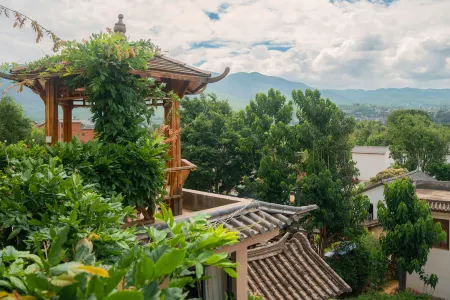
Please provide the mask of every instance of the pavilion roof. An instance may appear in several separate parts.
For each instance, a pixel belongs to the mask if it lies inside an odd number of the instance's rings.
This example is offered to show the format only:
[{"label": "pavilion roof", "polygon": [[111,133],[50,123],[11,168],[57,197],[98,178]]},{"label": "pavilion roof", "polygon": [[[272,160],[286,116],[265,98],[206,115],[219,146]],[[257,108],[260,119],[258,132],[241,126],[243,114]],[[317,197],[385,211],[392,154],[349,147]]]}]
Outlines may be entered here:
[{"label": "pavilion roof", "polygon": [[[154,78],[158,81],[167,83],[171,80],[178,80],[185,81],[187,85],[186,94],[197,94],[202,92],[206,88],[207,84],[219,81],[225,77],[229,72],[229,68],[226,68],[222,74],[216,77],[212,77],[210,72],[202,70],[164,55],[157,54],[153,58],[149,60],[149,68],[146,70],[130,70],[131,73],[144,77],[150,77]],[[40,69],[29,71],[26,70],[26,66],[20,66],[10,70],[10,72],[16,81],[20,81],[29,78],[37,78],[46,69]],[[60,77],[63,73],[52,73],[44,75],[48,78]]]}]

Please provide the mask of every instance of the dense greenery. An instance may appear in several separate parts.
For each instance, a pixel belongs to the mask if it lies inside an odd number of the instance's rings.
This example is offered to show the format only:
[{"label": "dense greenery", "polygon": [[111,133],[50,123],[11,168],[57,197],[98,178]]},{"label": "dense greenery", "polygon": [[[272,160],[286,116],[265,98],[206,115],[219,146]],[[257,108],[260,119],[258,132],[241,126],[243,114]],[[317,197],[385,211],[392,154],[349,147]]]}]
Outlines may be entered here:
[{"label": "dense greenery", "polygon": [[387,121],[388,135],[390,142],[390,149],[392,157],[401,165],[410,170],[414,170],[418,168],[425,170],[430,163],[435,162],[443,162],[448,151],[449,137],[449,132],[445,128],[435,125],[432,121],[430,116],[422,111],[406,111],[396,111],[389,116]]},{"label": "dense greenery", "polygon": [[370,290],[378,290],[382,288],[386,280],[387,275],[388,259],[384,253],[377,239],[368,233],[360,237],[353,242],[341,243],[336,250],[345,252],[344,255],[335,254],[332,258],[326,258],[326,260],[345,282],[351,286],[352,290],[351,295],[358,295],[362,292]]},{"label": "dense greenery", "polygon": [[437,180],[442,181],[450,181],[450,165],[449,163],[437,162],[433,162],[428,165],[425,171],[429,174],[435,177]]},{"label": "dense greenery", "polygon": [[434,299],[431,296],[427,295],[418,295],[410,291],[403,291],[405,292],[400,292],[396,294],[389,295],[381,292],[377,293],[370,293],[361,295],[355,298],[351,298],[354,300],[430,300]]},{"label": "dense greenery", "polygon": [[12,144],[22,140],[28,140],[31,138],[32,130],[32,124],[31,120],[26,117],[22,108],[19,104],[15,102],[13,98],[8,96],[0,99],[0,141]]},{"label": "dense greenery", "polygon": [[92,34],[88,41],[78,42],[64,42],[60,54],[46,57],[28,64],[26,71],[44,70],[40,76],[56,72],[60,72],[72,88],[85,87],[95,124],[95,131],[100,144],[91,143],[84,145],[73,143],[69,146],[61,146],[54,149],[54,155],[62,157],[66,169],[82,167],[81,172],[89,183],[99,183],[101,192],[106,194],[121,193],[128,204],[136,206],[146,219],[151,219],[158,199],[165,194],[164,185],[164,146],[161,141],[150,135],[144,123],[148,123],[153,110],[149,110],[144,100],[149,97],[160,97],[164,94],[154,80],[140,77],[129,72],[133,70],[145,71],[148,67],[148,61],[158,51],[151,42],[142,40],[136,42],[128,41],[125,36],[114,33]]},{"label": "dense greenery", "polygon": [[423,273],[423,268],[427,261],[429,252],[433,244],[437,244],[445,240],[445,232],[442,231],[440,224],[433,221],[430,208],[426,201],[421,201],[417,198],[415,188],[412,182],[409,178],[402,178],[385,185],[384,193],[385,203],[380,201],[378,204],[378,218],[384,233],[380,238],[381,245],[386,254],[391,255],[399,269],[399,289],[403,291],[406,287],[406,273],[418,272],[425,283],[433,288],[436,286],[438,280],[435,274],[427,275]]},{"label": "dense greenery", "polygon": [[379,121],[366,120],[362,120],[357,123],[356,129],[353,134],[354,140],[355,145],[368,146],[389,146],[389,141],[387,137],[387,130],[386,126]]},{"label": "dense greenery", "polygon": [[374,177],[370,178],[369,183],[368,181],[369,184],[378,183],[385,179],[393,178],[394,177],[399,176],[408,172],[408,170],[404,168],[389,168],[387,169],[382,171],[378,173]]}]

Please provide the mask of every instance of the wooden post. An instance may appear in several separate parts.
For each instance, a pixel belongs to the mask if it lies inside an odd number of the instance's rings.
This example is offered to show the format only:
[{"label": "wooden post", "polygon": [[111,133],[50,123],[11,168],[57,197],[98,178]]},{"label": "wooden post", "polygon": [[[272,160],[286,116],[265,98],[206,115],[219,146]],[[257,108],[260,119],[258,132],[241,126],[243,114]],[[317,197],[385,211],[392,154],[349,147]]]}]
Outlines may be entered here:
[{"label": "wooden post", "polygon": [[[171,131],[176,135],[170,144],[169,155],[171,158],[166,164],[167,168],[181,167],[181,148],[180,115],[180,101],[173,101],[169,106],[165,106],[164,115],[164,119],[170,127]],[[178,195],[181,196],[182,190],[182,180],[180,172],[170,172],[168,175],[169,186],[170,186],[169,196],[174,196]],[[183,98],[188,85],[190,81],[172,80],[167,88],[174,91],[180,99]],[[174,216],[182,214],[182,198],[180,197],[175,199],[171,199],[169,204]],[[169,132],[167,129],[166,133],[166,137],[169,137]],[[167,122],[168,118],[170,118],[170,122]]]},{"label": "wooden post", "polygon": [[57,103],[55,90],[56,90],[55,84],[55,80],[52,78],[45,83],[45,130],[46,138],[45,142],[54,145],[58,140],[58,107]]},{"label": "wooden post", "polygon": [[73,103],[72,101],[68,101],[67,105],[62,106],[63,112],[63,132],[64,142],[71,142],[72,140],[72,117]]}]

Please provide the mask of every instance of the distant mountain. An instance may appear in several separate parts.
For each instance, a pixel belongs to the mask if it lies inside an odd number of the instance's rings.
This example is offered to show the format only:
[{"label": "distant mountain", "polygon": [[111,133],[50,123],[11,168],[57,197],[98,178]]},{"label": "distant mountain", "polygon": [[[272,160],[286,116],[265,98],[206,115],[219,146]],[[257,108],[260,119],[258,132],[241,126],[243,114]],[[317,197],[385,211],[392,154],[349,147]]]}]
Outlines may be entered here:
[{"label": "distant mountain", "polygon": [[[442,89],[391,88],[387,89],[368,90],[354,89],[339,90],[331,89],[320,89],[322,96],[330,99],[339,105],[359,104],[370,104],[382,106],[411,107],[417,107],[436,106],[450,104],[450,89]],[[240,109],[246,106],[256,93],[261,92],[267,92],[271,87],[280,90],[289,100],[293,89],[300,89],[304,91],[308,88],[313,88],[299,82],[293,82],[277,77],[263,75],[259,73],[234,73],[217,83],[212,84],[207,86],[206,93],[215,93],[219,96],[228,99],[232,106],[236,109]]]},{"label": "distant mountain", "polygon": [[[450,89],[424,89],[406,88],[396,89],[391,88],[387,89],[368,90],[352,89],[341,90],[329,89],[320,89],[323,97],[329,98],[339,105],[362,104],[371,104],[381,106],[410,107],[420,108],[432,106],[450,105]],[[269,76],[258,73],[241,73],[233,73],[217,83],[208,85],[205,93],[216,93],[220,98],[228,99],[232,107],[237,110],[244,108],[255,95],[257,93],[262,92],[266,93],[271,88],[278,89],[289,99],[291,99],[292,90],[297,89],[305,90],[310,87],[302,83],[290,81],[279,77]],[[24,108],[26,114],[35,121],[44,121],[44,106],[42,101],[39,96],[35,94],[26,87],[22,93],[18,93],[11,91],[10,93]],[[86,109],[74,109],[74,117],[81,119],[87,119],[91,113]],[[4,86],[8,85],[5,81]]]}]

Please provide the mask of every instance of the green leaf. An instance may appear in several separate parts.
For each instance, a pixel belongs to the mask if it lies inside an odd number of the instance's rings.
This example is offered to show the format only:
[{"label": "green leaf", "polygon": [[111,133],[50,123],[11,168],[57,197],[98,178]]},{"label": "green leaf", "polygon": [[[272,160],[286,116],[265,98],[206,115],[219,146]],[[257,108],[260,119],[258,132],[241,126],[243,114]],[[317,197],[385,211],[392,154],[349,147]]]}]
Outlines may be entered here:
[{"label": "green leaf", "polygon": [[201,263],[196,263],[195,267],[196,269],[196,278],[199,279],[202,277],[204,271],[203,266]]},{"label": "green leaf", "polygon": [[9,282],[4,280],[0,280],[0,287],[2,287],[12,290],[12,286],[10,282],[9,284]]},{"label": "green leaf", "polygon": [[186,254],[186,250],[178,249],[173,249],[163,255],[162,255],[160,259],[156,262],[155,267],[155,272],[154,276],[159,277],[163,275],[167,275],[173,272],[177,267],[181,266]]},{"label": "green leaf", "polygon": [[160,245],[152,251],[150,252],[149,257],[155,262],[159,260],[161,256],[168,252],[170,250],[170,246],[166,245],[167,244],[163,244],[161,245]]},{"label": "green leaf", "polygon": [[175,278],[171,279],[169,283],[169,287],[175,287],[184,288],[185,286],[195,282],[193,278],[189,276],[185,276],[187,277]]},{"label": "green leaf", "polygon": [[158,282],[155,280],[143,287],[144,296],[144,300],[159,300],[160,298],[160,292]]},{"label": "green leaf", "polygon": [[234,278],[238,278],[238,274],[235,272],[236,271],[230,268],[225,268],[223,269],[230,277]]},{"label": "green leaf", "polygon": [[144,300],[144,294],[143,296],[142,292],[136,291],[120,291],[115,293],[114,293],[105,298],[105,300]]},{"label": "green leaf", "polygon": [[26,286],[22,280],[14,276],[10,276],[8,277],[11,282],[13,286],[21,290],[26,293],[27,291],[27,290]]},{"label": "green leaf", "polygon": [[109,295],[118,285],[126,274],[126,271],[122,270],[123,271],[115,272],[110,270],[109,273],[109,277],[105,278],[104,277],[105,284],[106,282],[104,293],[105,295]]},{"label": "green leaf", "polygon": [[46,277],[35,274],[31,274],[26,277],[26,283],[28,287],[31,291],[38,290],[42,291],[45,290],[50,290],[50,284],[47,278]]},{"label": "green leaf", "polygon": [[12,231],[9,235],[7,239],[9,240],[14,238],[15,237],[22,231],[22,228],[16,228],[16,229]]},{"label": "green leaf", "polygon": [[65,251],[63,251],[63,246],[67,239],[69,228],[68,226],[65,226],[52,241],[52,242],[48,255],[48,259],[51,265],[53,266],[58,264],[62,259],[64,257]]},{"label": "green leaf", "polygon": [[164,240],[168,234],[167,231],[161,231],[152,226],[149,226],[147,230],[152,240],[152,242],[157,243],[157,244]]},{"label": "green leaf", "polygon": [[95,295],[96,297],[96,299],[103,299],[104,297],[104,290],[105,292],[104,285],[104,281],[98,276],[91,276],[93,277],[89,280],[88,285],[86,292],[87,297],[88,296]]},{"label": "green leaf", "polygon": [[145,281],[150,280],[152,279],[154,271],[154,264],[152,260],[144,254],[138,261],[136,265],[136,275],[135,282],[136,288],[140,288],[144,285]]},{"label": "green leaf", "polygon": [[163,299],[166,300],[177,300],[184,299],[186,295],[183,295],[183,290],[180,288],[167,288],[162,290]]}]

